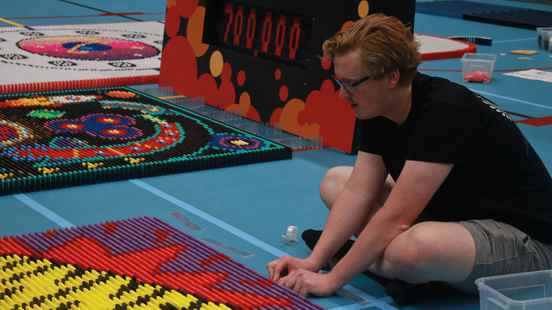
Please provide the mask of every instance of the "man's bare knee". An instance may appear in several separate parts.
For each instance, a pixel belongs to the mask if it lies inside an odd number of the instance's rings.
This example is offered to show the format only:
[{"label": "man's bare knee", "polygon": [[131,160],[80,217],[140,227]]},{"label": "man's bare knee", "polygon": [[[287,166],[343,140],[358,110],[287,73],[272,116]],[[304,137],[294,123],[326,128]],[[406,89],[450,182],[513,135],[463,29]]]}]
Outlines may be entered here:
[{"label": "man's bare knee", "polygon": [[[385,250],[380,266],[382,275],[392,278],[396,278],[413,283],[423,283],[429,281],[459,282],[463,280],[471,270],[475,254],[475,245],[471,244],[469,232],[462,232],[463,228],[459,225],[454,223],[428,222],[423,222],[415,225],[395,238]],[[454,236],[458,239],[455,243],[449,242]]]},{"label": "man's bare knee", "polygon": [[387,248],[384,253],[383,264],[386,268],[385,272],[393,276],[393,278],[398,277],[405,279],[405,274],[415,273],[425,265],[427,261],[434,251],[431,248],[431,238],[428,237],[424,228],[416,225],[415,225],[395,238]]},{"label": "man's bare knee", "polygon": [[322,180],[320,186],[320,194],[321,198],[328,208],[330,208],[337,198],[339,194],[343,191],[344,187],[352,172],[353,168],[348,166],[337,166],[329,169]]}]

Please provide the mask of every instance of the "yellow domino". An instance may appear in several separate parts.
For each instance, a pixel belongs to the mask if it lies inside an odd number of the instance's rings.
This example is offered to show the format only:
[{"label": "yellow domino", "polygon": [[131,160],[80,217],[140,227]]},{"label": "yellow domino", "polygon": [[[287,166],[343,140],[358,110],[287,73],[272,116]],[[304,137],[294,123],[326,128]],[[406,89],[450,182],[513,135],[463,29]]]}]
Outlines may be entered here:
[{"label": "yellow domino", "polygon": [[[199,300],[195,296],[166,288],[162,296],[151,297],[155,292],[164,288],[159,285],[153,285],[145,283],[139,283],[134,289],[126,291],[116,298],[109,298],[118,292],[123,287],[134,281],[132,277],[110,274],[105,271],[99,271],[90,269],[72,276],[68,275],[82,269],[69,264],[55,264],[46,259],[37,259],[13,255],[0,255],[0,267],[9,264],[10,268],[4,271],[0,270],[0,279],[8,279],[17,274],[22,276],[18,280],[3,286],[4,289],[16,290],[11,296],[5,296],[0,301],[0,309],[12,309],[20,306],[24,303],[28,305],[33,299],[47,296],[56,296],[46,300],[39,305],[35,305],[28,309],[56,309],[61,305],[70,302],[74,305],[76,301],[80,302],[78,309],[112,309],[119,305],[133,303],[132,309],[157,309],[160,305],[169,303],[179,308],[186,308]],[[230,310],[225,304],[218,305],[212,302],[201,304],[201,309],[208,310]],[[135,304],[138,300],[148,296],[147,303]],[[90,287],[81,289],[82,285],[90,282]],[[63,295],[54,295],[59,292],[68,292]],[[44,269],[34,273],[39,267],[44,267]],[[23,287],[22,292],[18,287]]]}]

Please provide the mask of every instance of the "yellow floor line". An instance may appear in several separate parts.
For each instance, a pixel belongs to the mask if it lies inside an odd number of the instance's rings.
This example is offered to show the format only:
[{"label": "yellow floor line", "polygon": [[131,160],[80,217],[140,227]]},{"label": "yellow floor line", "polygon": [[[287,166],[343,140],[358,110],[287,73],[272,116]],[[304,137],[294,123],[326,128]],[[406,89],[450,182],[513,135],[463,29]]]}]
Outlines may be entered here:
[{"label": "yellow floor line", "polygon": [[26,28],[26,26],[22,24],[20,24],[16,22],[3,18],[0,17],[0,22],[2,22],[9,25],[21,28]]}]

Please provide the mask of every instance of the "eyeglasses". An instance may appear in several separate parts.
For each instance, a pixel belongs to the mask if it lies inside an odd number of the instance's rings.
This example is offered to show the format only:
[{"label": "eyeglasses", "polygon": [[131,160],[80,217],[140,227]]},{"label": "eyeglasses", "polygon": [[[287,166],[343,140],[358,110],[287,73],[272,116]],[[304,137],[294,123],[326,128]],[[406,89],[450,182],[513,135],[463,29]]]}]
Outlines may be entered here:
[{"label": "eyeglasses", "polygon": [[340,88],[352,94],[355,90],[355,88],[364,82],[368,80],[374,78],[371,76],[366,76],[356,81],[350,82],[343,81],[339,79],[337,79],[333,74],[332,78]]}]

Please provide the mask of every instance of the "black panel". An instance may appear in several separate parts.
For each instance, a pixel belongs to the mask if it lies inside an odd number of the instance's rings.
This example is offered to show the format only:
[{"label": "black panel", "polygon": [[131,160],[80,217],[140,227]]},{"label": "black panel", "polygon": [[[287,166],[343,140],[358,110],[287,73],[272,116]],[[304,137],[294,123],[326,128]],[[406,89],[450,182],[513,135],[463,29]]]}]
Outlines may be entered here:
[{"label": "black panel", "polygon": [[[263,0],[205,0],[206,12],[204,42],[211,45],[220,46],[223,50],[232,49],[253,56],[291,65],[306,67],[312,61],[320,55],[322,43],[341,28],[344,22],[358,19],[358,1],[323,1],[315,3],[308,1],[292,0],[273,1]],[[369,2],[370,14],[381,13],[396,16],[408,25],[413,25],[415,9],[415,0],[373,0]],[[278,28],[280,24],[281,18],[285,19],[280,44],[281,49],[278,49]],[[294,49],[290,48],[292,38],[297,38]],[[272,27],[265,27],[264,23],[269,21]],[[249,44],[245,41],[248,34],[250,38]],[[263,38],[269,38],[264,45]]]}]

